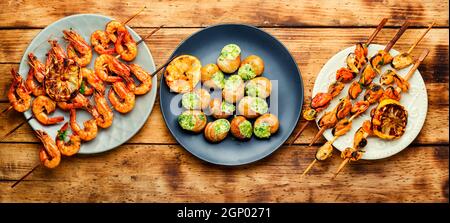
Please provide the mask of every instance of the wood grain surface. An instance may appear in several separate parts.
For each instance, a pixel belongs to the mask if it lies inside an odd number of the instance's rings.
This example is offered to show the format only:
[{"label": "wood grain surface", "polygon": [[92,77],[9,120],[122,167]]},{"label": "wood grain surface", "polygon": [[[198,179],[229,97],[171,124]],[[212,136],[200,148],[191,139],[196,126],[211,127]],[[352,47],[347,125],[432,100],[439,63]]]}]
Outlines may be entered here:
[{"label": "wood grain surface", "polygon": [[[208,25],[233,22],[251,24],[262,28],[283,42],[295,58],[301,71],[305,87],[305,103],[309,103],[309,99],[316,75],[329,58],[339,51],[359,41],[364,41],[383,17],[391,19],[375,40],[374,43],[387,44],[405,19],[411,19],[412,25],[393,48],[405,52],[427,25],[434,21],[436,25],[413,52],[416,57],[422,49],[430,49],[430,54],[419,68],[426,83],[429,103],[427,118],[420,134],[408,148],[393,157],[376,161],[363,161],[350,165],[333,181],[332,174],[341,161],[338,153],[327,162],[317,164],[307,177],[300,178],[301,173],[313,158],[315,151],[324,138],[311,148],[306,146],[317,131],[317,127],[310,125],[292,147],[284,145],[272,155],[256,163],[233,168],[217,166],[201,161],[179,146],[166,127],[161,114],[158,97],[151,115],[140,132],[125,144],[112,151],[92,156],[80,155],[64,159],[60,166],[54,170],[38,169],[28,178],[14,189],[10,188],[11,184],[38,163],[38,141],[32,134],[30,126],[25,125],[0,143],[0,202],[448,202],[449,156],[449,54],[448,1],[369,1],[238,1],[224,0],[215,2],[202,0],[190,1],[110,1],[106,2],[90,1],[0,1],[0,94],[0,111],[9,106],[6,96],[11,80],[9,69],[18,67],[24,51],[35,35],[50,23],[69,15],[80,13],[96,13],[110,16],[122,21],[146,5],[147,9],[129,24],[142,37],[164,23],[165,27],[146,40],[157,66],[163,64],[179,43],[193,33]],[[21,114],[11,112],[6,115],[0,115],[0,137],[25,119]]]}]

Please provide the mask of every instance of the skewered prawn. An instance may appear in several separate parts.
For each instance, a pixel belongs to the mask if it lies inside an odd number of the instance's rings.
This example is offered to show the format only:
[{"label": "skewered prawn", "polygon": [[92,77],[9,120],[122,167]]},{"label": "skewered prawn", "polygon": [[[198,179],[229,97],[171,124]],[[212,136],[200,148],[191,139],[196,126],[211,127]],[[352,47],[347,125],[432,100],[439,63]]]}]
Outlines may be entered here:
[{"label": "skewered prawn", "polygon": [[69,124],[67,121],[61,128],[58,132],[55,140],[58,148],[61,154],[67,156],[71,156],[75,154],[79,151],[81,144],[81,140],[79,136],[75,133],[72,133],[69,137],[70,131],[68,130]]},{"label": "skewered prawn", "polygon": [[103,82],[99,77],[95,75],[94,71],[91,70],[87,68],[82,68],[81,71],[82,75],[85,80],[87,80],[88,84],[93,87],[96,91],[100,92],[104,92],[105,90],[105,86]]},{"label": "skewered prawn", "polygon": [[89,141],[95,138],[97,134],[98,130],[97,126],[96,121],[95,119],[91,119],[86,121],[83,123],[84,127],[84,129],[81,128],[76,121],[76,110],[71,108],[70,113],[70,125],[73,131],[84,141]]},{"label": "skewered prawn", "polygon": [[25,85],[22,77],[13,69],[11,69],[11,73],[13,77],[13,79],[12,83],[8,92],[8,101],[9,99],[11,105],[16,111],[20,112],[24,112],[30,108],[31,104],[31,98],[30,93],[27,89]]},{"label": "skewered prawn", "polygon": [[95,107],[97,114],[98,115],[93,115],[96,119],[97,125],[102,128],[107,128],[111,126],[113,121],[114,115],[114,114],[106,100],[104,93],[96,92],[94,94]]},{"label": "skewered prawn", "polygon": [[45,167],[50,168],[54,168],[59,165],[61,158],[61,154],[55,142],[45,131],[39,130],[35,130],[35,133],[40,140],[43,144],[43,146],[39,152],[39,156],[40,160]]},{"label": "skewered prawn", "polygon": [[34,78],[40,83],[43,83],[45,76],[46,68],[44,64],[40,61],[37,58],[33,53],[29,53],[28,56],[29,59],[27,63],[33,71]]},{"label": "skewered prawn", "polygon": [[118,38],[118,33],[121,32],[128,32],[124,24],[116,20],[113,20],[107,23],[106,27],[105,31],[109,39],[114,43],[116,43]]},{"label": "skewered prawn", "polygon": [[73,60],[79,64],[79,66],[83,67],[87,66],[90,62],[92,58],[92,51],[89,45],[83,38],[83,37],[76,32],[72,30],[64,30],[63,33],[64,33],[64,37],[69,43],[67,46],[67,53],[69,58]]},{"label": "skewered prawn", "polygon": [[28,74],[27,78],[25,82],[27,89],[35,96],[45,95],[45,90],[43,86],[41,84],[37,83],[34,73],[33,68],[30,68]]},{"label": "skewered prawn", "polygon": [[129,31],[119,31],[117,41],[115,42],[115,46],[116,52],[120,55],[121,59],[125,60],[126,61],[130,61],[134,60],[137,55],[137,47],[136,43],[132,37],[128,32]]},{"label": "skewered prawn", "polygon": [[46,125],[51,125],[64,121],[64,117],[62,116],[52,117],[48,117],[48,113],[49,114],[53,113],[56,109],[56,102],[52,100],[48,97],[43,95],[37,97],[33,100],[32,107],[32,111],[34,116],[41,124]]},{"label": "skewered prawn", "polygon": [[69,101],[71,102],[57,102],[57,106],[61,109],[65,111],[69,111],[71,109],[85,108],[90,104],[89,99],[84,96],[83,94],[79,93],[74,97],[74,98]]},{"label": "skewered prawn", "polygon": [[131,111],[134,107],[135,103],[135,94],[127,89],[126,85],[122,82],[116,82],[112,84],[114,85],[113,86],[109,91],[108,98],[115,110],[116,110],[121,113],[127,113]]},{"label": "skewered prawn", "polygon": [[94,65],[95,73],[95,75],[103,81],[110,82],[122,81],[122,78],[115,76],[109,75],[109,70],[111,70],[111,61],[115,59],[113,56],[107,54],[103,54],[96,58]]},{"label": "skewered prawn", "polygon": [[101,30],[98,30],[92,33],[90,41],[92,46],[93,46],[95,51],[99,54],[112,54],[116,51],[115,50],[114,48],[109,48],[110,43],[111,41],[108,36],[105,32]]},{"label": "skewered prawn", "polygon": [[134,94],[138,95],[142,95],[147,93],[147,92],[151,90],[152,86],[152,78],[149,73],[146,72],[143,68],[136,64],[130,64],[129,67],[131,71],[131,72],[141,83],[138,87],[137,85],[134,91]]}]

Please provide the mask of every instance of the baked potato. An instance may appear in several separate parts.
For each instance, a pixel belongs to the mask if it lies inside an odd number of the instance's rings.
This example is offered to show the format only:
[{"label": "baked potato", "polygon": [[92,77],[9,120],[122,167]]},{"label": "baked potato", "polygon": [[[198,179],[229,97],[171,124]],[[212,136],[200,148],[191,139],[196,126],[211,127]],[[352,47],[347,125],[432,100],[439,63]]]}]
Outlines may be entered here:
[{"label": "baked potato", "polygon": [[191,55],[182,55],[177,57],[172,61],[168,65],[165,71],[164,75],[165,81],[171,91],[178,93],[184,93],[192,91],[200,80],[201,76],[201,63],[198,58]]},{"label": "baked potato", "polygon": [[271,114],[265,114],[257,118],[254,124],[254,133],[256,137],[261,138],[268,138],[273,134],[277,132],[279,128],[279,121],[277,117],[275,115]]},{"label": "baked potato", "polygon": [[224,46],[217,60],[217,64],[220,69],[221,70],[226,73],[233,73],[239,68],[241,61],[241,50],[239,46],[235,44],[229,44],[225,46]]},{"label": "baked potato", "polygon": [[211,142],[216,143],[214,142],[219,142],[225,139],[230,129],[230,124],[228,120],[224,119],[218,119],[213,122],[209,122],[206,126],[204,133],[206,139]]},{"label": "baked potato", "polygon": [[245,90],[246,95],[249,96],[259,97],[264,99],[270,96],[271,91],[272,87],[271,83],[269,79],[265,77],[257,77],[255,78],[250,80],[246,83]]},{"label": "baked potato", "polygon": [[268,105],[266,101],[263,99],[256,97],[251,96],[247,96],[243,98],[239,101],[238,107],[238,111],[240,115],[242,115],[247,118],[255,118],[265,113],[267,113],[268,109]]},{"label": "baked potato", "polygon": [[192,92],[190,92],[183,94],[182,99],[182,105],[185,109],[192,110],[201,109],[203,110],[207,108],[211,99],[211,97],[208,91],[202,88],[197,88],[199,89],[196,89]]},{"label": "baked potato", "polygon": [[224,100],[230,103],[235,103],[239,101],[240,99],[244,97],[245,84],[241,77],[237,75],[231,75],[225,82],[225,84],[224,88],[222,92],[222,96]]},{"label": "baked potato", "polygon": [[231,122],[231,126],[230,130],[232,135],[238,139],[243,140],[250,139],[252,135],[252,124],[243,116],[237,116],[233,118]]},{"label": "baked potato", "polygon": [[202,84],[208,88],[221,89],[223,89],[225,84],[225,79],[224,75],[217,65],[215,64],[207,64],[201,68],[201,80]]},{"label": "baked potato", "polygon": [[264,64],[263,60],[259,57],[255,55],[250,55],[242,61],[238,71],[238,75],[244,80],[249,80],[261,75],[263,75],[262,74],[264,70]]},{"label": "baked potato", "polygon": [[178,116],[178,122],[181,128],[185,130],[197,133],[201,132],[205,127],[207,122],[207,118],[205,114],[201,111],[197,110],[187,110]]},{"label": "baked potato", "polygon": [[209,110],[212,116],[217,119],[226,118],[227,118],[234,113],[235,109],[235,106],[232,104],[225,101],[221,101],[221,100],[216,98],[216,99],[211,100],[209,106]]}]

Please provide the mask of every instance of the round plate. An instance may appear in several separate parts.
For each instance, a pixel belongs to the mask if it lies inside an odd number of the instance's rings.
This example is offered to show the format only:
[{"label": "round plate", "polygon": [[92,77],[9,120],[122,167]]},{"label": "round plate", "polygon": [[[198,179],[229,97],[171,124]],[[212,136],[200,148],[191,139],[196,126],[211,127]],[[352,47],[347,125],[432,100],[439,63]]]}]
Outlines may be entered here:
[{"label": "round plate", "polygon": [[[157,78],[155,75],[152,80],[154,84],[151,91],[145,95],[136,97],[136,103],[134,109],[127,114],[123,115],[114,111],[114,120],[112,126],[106,129],[99,128],[98,136],[92,141],[82,143],[79,154],[90,154],[102,152],[112,149],[122,144],[128,140],[139,131],[146,121],[152,110],[155,101],[157,88],[156,89]],[[41,62],[45,62],[46,58],[45,54],[47,53],[50,47],[47,41],[49,39],[56,39],[65,49],[67,44],[63,37],[62,31],[71,28],[77,32],[90,44],[90,34],[97,30],[104,30],[107,23],[113,19],[105,16],[90,14],[77,14],[79,15],[68,16],[57,21],[48,26],[35,37],[26,50],[20,64],[19,73],[26,78],[29,69],[28,60],[28,53],[33,52]],[[148,72],[153,72],[155,68],[151,53],[143,41],[138,47],[138,55],[132,63],[138,64]],[[46,126],[41,125],[37,120],[33,119],[29,121],[32,128],[45,130],[50,136],[55,137],[62,124],[69,121],[69,113],[58,109],[51,116],[64,116],[65,120],[58,125]],[[77,122],[81,125],[86,120],[92,118],[88,113],[82,110],[77,110]],[[128,27],[128,30],[136,41],[141,39],[133,30]],[[94,65],[94,61],[98,54],[93,50],[93,56],[92,60],[88,67],[92,69]],[[26,118],[30,117],[32,113],[30,109],[24,113]]]},{"label": "round plate", "polygon": [[[215,164],[226,165],[238,165],[250,163],[261,159],[272,153],[285,142],[294,129],[299,118],[303,100],[303,84],[299,70],[295,61],[284,45],[271,35],[255,27],[237,24],[223,24],[206,28],[192,35],[179,45],[172,55],[189,54],[193,55],[200,59],[202,65],[216,62],[221,50],[226,44],[233,43],[239,45],[242,51],[241,59],[253,54],[260,56],[265,61],[265,69],[262,76],[272,80],[273,88],[272,95],[268,98],[269,112],[278,116],[280,123],[280,130],[269,139],[263,140],[258,139],[254,136],[248,141],[239,141],[229,134],[225,140],[216,144],[209,143],[204,137],[203,133],[197,134],[188,133],[180,128],[177,121],[177,117],[182,111],[180,104],[181,95],[170,91],[163,78],[161,78],[160,93],[161,110],[167,126],[177,141],[190,152],[201,159]],[[220,97],[220,91],[212,92],[212,98]],[[213,117],[208,117],[208,121],[212,121]],[[226,78],[230,77],[226,73]]]},{"label": "round plate", "polygon": [[[369,137],[367,146],[365,147],[366,151],[361,159],[374,160],[389,157],[401,151],[409,145],[416,137],[419,133],[424,123],[426,117],[428,104],[427,97],[426,87],[419,71],[417,69],[409,81],[410,87],[409,92],[402,92],[400,103],[408,110],[408,121],[405,134],[400,138],[396,140],[385,140],[375,137]],[[319,92],[327,92],[328,85],[335,80],[335,74],[338,69],[346,66],[345,60],[348,54],[354,51],[354,46],[343,50],[332,57],[324,66],[316,79],[312,94],[315,95]],[[353,121],[352,127],[351,131],[337,139],[333,144],[334,147],[341,151],[347,147],[352,147],[353,139],[354,134],[364,121],[370,119],[370,110],[377,105],[372,105],[367,111]],[[331,102],[326,111],[333,109],[341,98],[347,96],[348,89],[350,84],[347,84],[343,91]],[[369,58],[377,53],[379,50],[383,50],[386,46],[375,44],[371,44],[368,49],[368,54]],[[327,140],[331,140],[333,137],[330,130],[326,130],[323,135]],[[405,76],[413,65],[398,71],[401,76]],[[389,64],[381,68],[383,73],[389,69],[393,69]],[[400,53],[392,48],[390,54],[394,56]],[[380,74],[372,81],[379,84]],[[356,100],[363,100],[363,92]],[[323,110],[318,116],[316,123],[324,112]]]}]

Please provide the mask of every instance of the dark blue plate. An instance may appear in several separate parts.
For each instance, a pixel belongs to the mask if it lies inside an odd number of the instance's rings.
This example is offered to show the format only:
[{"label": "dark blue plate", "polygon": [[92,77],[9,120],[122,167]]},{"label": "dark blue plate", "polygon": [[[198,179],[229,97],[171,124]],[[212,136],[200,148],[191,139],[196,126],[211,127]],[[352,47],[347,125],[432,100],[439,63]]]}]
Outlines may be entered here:
[{"label": "dark blue plate", "polygon": [[[241,59],[251,54],[259,55],[265,61],[265,68],[263,76],[273,81],[274,89],[268,100],[270,108],[270,112],[278,116],[280,123],[280,130],[269,139],[263,140],[258,139],[254,136],[248,141],[240,141],[229,135],[224,141],[214,144],[207,141],[202,134],[192,134],[181,129],[177,122],[177,115],[181,112],[180,103],[181,95],[170,91],[163,77],[160,83],[160,98],[161,110],[167,126],[177,141],[186,149],[194,155],[201,159],[215,164],[226,165],[240,165],[250,163],[261,159],[271,154],[285,142],[293,131],[299,119],[303,102],[303,83],[300,72],[294,59],[284,45],[273,36],[253,26],[237,24],[223,24],[206,28],[192,35],[180,44],[171,56],[189,54],[198,57],[202,64],[215,63],[220,51],[226,44],[233,43],[239,45],[242,51]],[[220,91],[212,92],[213,96],[220,95]],[[209,122],[213,120],[212,116],[208,118]]]}]

